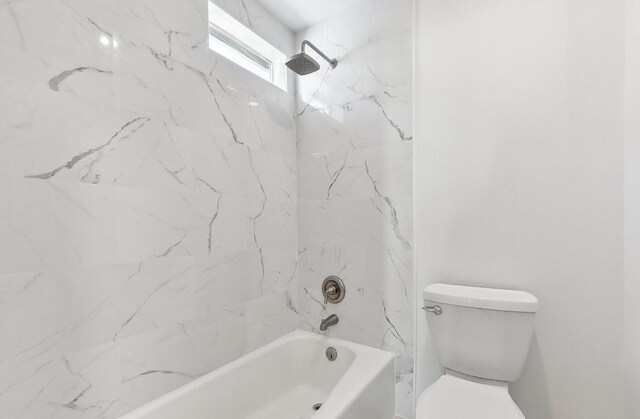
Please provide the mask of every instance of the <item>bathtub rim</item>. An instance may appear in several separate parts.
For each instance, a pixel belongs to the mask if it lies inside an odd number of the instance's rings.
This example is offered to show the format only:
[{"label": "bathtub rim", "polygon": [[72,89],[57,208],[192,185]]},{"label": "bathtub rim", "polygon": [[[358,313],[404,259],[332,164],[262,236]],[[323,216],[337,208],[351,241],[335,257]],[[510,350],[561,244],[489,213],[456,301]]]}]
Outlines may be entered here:
[{"label": "bathtub rim", "polygon": [[367,390],[367,384],[378,377],[391,365],[395,372],[395,357],[392,353],[379,349],[321,334],[305,331],[298,329],[283,336],[193,380],[140,406],[124,415],[119,419],[144,419],[156,411],[198,388],[206,385],[210,382],[252,360],[259,358],[267,353],[296,340],[312,340],[327,346],[336,346],[339,352],[341,347],[353,351],[355,355],[354,359],[330,393],[326,400],[322,401],[324,407],[332,407],[331,411],[318,411],[312,419],[333,419],[345,413],[363,392]]}]

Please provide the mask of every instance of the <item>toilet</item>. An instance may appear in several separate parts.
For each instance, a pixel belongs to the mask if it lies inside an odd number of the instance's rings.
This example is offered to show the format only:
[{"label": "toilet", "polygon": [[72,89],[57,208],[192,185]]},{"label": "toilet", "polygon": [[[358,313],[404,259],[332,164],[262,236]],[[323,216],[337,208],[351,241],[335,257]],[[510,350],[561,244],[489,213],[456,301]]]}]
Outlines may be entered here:
[{"label": "toilet", "polygon": [[509,394],[508,385],[519,378],[528,354],[534,330],[534,316],[538,309],[538,300],[528,292],[444,284],[435,284],[424,288],[423,296],[429,328],[439,360],[444,368],[444,375],[421,394],[416,407],[416,419],[524,419],[524,416]]}]

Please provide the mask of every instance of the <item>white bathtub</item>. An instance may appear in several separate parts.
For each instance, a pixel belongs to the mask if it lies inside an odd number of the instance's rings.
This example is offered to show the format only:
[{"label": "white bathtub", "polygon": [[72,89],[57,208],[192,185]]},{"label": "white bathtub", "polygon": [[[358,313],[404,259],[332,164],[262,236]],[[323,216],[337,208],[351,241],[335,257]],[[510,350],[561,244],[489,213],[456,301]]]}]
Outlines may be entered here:
[{"label": "white bathtub", "polygon": [[[183,419],[209,419],[214,418],[237,419],[392,419],[394,415],[394,357],[389,353],[360,345],[301,331],[296,331],[155,400],[124,416],[123,419]],[[329,345],[337,349],[337,360],[329,361],[325,353]],[[324,403],[318,411],[312,410],[315,403]]]}]

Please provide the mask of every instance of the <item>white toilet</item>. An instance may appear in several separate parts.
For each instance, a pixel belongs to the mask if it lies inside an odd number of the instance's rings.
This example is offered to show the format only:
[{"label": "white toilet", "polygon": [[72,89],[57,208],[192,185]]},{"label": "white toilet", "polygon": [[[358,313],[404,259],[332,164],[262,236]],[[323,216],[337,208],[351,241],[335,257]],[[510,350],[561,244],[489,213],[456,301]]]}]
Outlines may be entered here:
[{"label": "white toilet", "polygon": [[421,394],[417,404],[416,419],[524,419],[523,414],[508,393],[508,383],[516,381],[520,375],[528,353],[534,330],[534,314],[538,309],[538,300],[527,292],[440,284],[435,284],[425,288],[423,294],[430,332],[434,340],[438,356],[445,369],[445,374]]}]

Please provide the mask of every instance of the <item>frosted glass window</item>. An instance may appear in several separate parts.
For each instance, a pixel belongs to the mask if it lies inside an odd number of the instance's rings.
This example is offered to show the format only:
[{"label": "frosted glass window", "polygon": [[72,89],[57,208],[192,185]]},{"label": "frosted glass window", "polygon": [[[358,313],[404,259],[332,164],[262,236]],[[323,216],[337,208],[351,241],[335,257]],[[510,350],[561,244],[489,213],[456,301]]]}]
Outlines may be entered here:
[{"label": "frosted glass window", "polygon": [[245,26],[209,0],[209,48],[245,69],[287,91],[287,74],[285,65],[286,55],[270,44],[250,29]]}]

